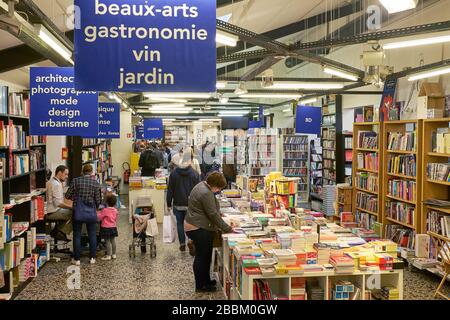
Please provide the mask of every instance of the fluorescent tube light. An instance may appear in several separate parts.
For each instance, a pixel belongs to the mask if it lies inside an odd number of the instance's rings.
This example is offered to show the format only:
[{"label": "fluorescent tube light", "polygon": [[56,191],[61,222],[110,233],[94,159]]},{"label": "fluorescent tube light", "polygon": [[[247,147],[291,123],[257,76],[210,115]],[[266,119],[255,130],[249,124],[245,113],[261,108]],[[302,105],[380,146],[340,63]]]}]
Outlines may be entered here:
[{"label": "fluorescent tube light", "polygon": [[290,108],[289,108],[282,110],[283,113],[287,113],[292,111],[292,109]]},{"label": "fluorescent tube light", "polygon": [[149,112],[153,114],[187,114],[191,111],[181,110],[153,110]]},{"label": "fluorescent tube light", "polygon": [[244,115],[240,114],[219,114],[219,117],[241,117]]},{"label": "fluorescent tube light", "polygon": [[167,118],[164,118],[163,121],[176,121],[176,119],[172,118],[174,119]]},{"label": "fluorescent tube light", "polygon": [[444,43],[446,42],[450,42],[450,35],[444,35],[446,36],[441,36],[428,38],[412,40],[403,41],[390,43],[383,45],[383,48],[387,50],[394,49],[405,48],[419,46],[427,45]]},{"label": "fluorescent tube light", "polygon": [[72,52],[66,47],[55,37],[44,26],[40,24],[35,24],[36,31],[39,37],[54,50],[66,60],[72,64],[74,64],[73,60],[72,59]]},{"label": "fluorescent tube light", "polygon": [[219,81],[216,83],[216,88],[218,89],[222,89],[226,88],[227,84],[227,82]]},{"label": "fluorescent tube light", "polygon": [[297,99],[302,97],[302,95],[300,94],[272,94],[268,93],[266,94],[245,94],[240,96],[240,98],[264,98],[283,99]]},{"label": "fluorescent tube light", "polygon": [[223,110],[218,112],[221,114],[234,114],[245,115],[249,113],[249,111],[242,111],[238,110],[226,111]]},{"label": "fluorescent tube light", "polygon": [[328,83],[324,82],[318,83],[308,82],[304,82],[306,83],[274,83],[274,85],[270,87],[267,87],[267,89],[276,90],[282,89],[289,90],[299,90],[303,89],[308,90],[324,90],[339,89],[343,89],[344,85],[341,83]]},{"label": "fluorescent tube light", "polygon": [[160,102],[168,102],[177,103],[181,103],[183,104],[188,103],[188,100],[184,99],[166,98],[150,98],[151,101]]},{"label": "fluorescent tube light", "polygon": [[181,108],[185,107],[185,104],[155,104],[150,107],[153,109],[174,108]]},{"label": "fluorescent tube light", "polygon": [[419,0],[380,0],[381,4],[385,7],[387,11],[391,14],[408,10],[416,8],[418,1]]},{"label": "fluorescent tube light", "polygon": [[188,98],[197,99],[195,98],[202,99],[206,99],[211,97],[212,96],[208,93],[189,93],[176,92],[172,93],[150,93],[144,94],[144,96],[151,99],[152,98],[184,98],[190,99]]},{"label": "fluorescent tube light", "polygon": [[324,67],[323,71],[328,74],[353,81],[358,81],[359,77],[357,75],[346,72],[332,68],[328,67]]},{"label": "fluorescent tube light", "polygon": [[216,41],[217,43],[232,47],[234,47],[237,45],[237,41],[240,39],[238,37],[230,34],[219,31],[217,31],[216,34]]},{"label": "fluorescent tube light", "polygon": [[224,97],[222,96],[219,101],[220,101],[221,104],[227,104],[229,102],[229,98],[228,97]]},{"label": "fluorescent tube light", "polygon": [[427,78],[433,77],[441,75],[450,73],[450,66],[445,66],[447,67],[436,68],[431,70],[418,73],[413,75],[408,78],[408,81],[414,81]]},{"label": "fluorescent tube light", "polygon": [[114,99],[117,103],[121,103],[125,105],[125,107],[128,107],[122,100],[119,96],[116,95],[118,94],[113,94],[113,101]]},{"label": "fluorescent tube light", "polygon": [[308,104],[317,102],[318,99],[316,98],[310,98],[312,99],[307,99],[299,101],[299,104]]}]

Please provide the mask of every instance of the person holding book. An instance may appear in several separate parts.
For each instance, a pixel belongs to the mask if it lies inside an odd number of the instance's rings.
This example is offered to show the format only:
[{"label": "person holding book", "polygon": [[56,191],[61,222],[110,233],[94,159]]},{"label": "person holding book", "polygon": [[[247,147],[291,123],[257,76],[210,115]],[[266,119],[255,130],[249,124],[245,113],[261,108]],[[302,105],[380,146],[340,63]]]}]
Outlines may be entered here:
[{"label": "person holding book", "polygon": [[101,238],[105,240],[106,248],[106,255],[100,259],[102,260],[107,260],[116,259],[116,247],[115,238],[118,237],[117,225],[118,217],[118,211],[115,207],[117,201],[117,197],[112,194],[108,194],[105,198],[106,204],[107,206],[98,213],[98,218],[101,223],[100,234]]},{"label": "person holding book", "polygon": [[52,237],[61,240],[68,241],[67,236],[72,233],[72,205],[64,199],[64,189],[63,185],[67,179],[69,171],[65,165],[61,165],[56,168],[54,176],[47,182],[46,187],[47,211],[46,220],[58,222],[51,233]]},{"label": "person holding book", "polygon": [[196,286],[196,292],[209,292],[216,291],[216,285],[215,281],[211,280],[210,272],[210,268],[212,257],[214,234],[218,231],[225,233],[229,233],[233,231],[232,227],[225,223],[221,216],[219,203],[215,195],[220,192],[228,185],[223,174],[219,172],[213,172],[207,177],[206,181],[202,181],[194,187],[189,197],[188,204],[188,208],[185,220],[185,231],[189,238],[193,240],[195,248],[195,257],[193,267]]}]

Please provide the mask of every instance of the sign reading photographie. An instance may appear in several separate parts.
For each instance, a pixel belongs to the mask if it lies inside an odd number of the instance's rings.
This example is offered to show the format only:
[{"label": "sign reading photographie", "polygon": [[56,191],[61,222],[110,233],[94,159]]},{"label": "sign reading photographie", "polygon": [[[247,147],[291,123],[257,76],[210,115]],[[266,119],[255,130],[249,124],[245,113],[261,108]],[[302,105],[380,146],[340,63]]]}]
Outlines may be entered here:
[{"label": "sign reading photographie", "polygon": [[144,138],[149,140],[154,139],[163,139],[164,135],[163,126],[163,122],[161,118],[155,118],[153,119],[145,119],[144,122]]},{"label": "sign reading photographie", "polygon": [[32,67],[30,70],[30,135],[67,136],[97,136],[99,128],[98,107],[98,92],[83,92],[75,90],[74,83],[74,68],[50,67]]},{"label": "sign reading photographie", "polygon": [[191,0],[187,1],[171,0],[148,1],[144,0],[74,0],[79,12],[75,25],[75,64],[76,88],[80,90],[114,91],[123,92],[133,91],[182,92],[216,92],[216,0]]},{"label": "sign reading photographie", "polygon": [[312,134],[321,135],[321,107],[305,106],[297,106],[296,115],[296,133],[303,134]]}]

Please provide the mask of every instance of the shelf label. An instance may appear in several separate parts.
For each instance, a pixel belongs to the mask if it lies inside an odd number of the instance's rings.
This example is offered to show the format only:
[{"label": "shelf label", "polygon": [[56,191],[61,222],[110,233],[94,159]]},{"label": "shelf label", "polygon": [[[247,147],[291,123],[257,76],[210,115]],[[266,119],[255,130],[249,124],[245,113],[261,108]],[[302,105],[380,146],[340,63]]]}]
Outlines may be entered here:
[{"label": "shelf label", "polygon": [[188,1],[170,0],[151,1],[145,0],[74,0],[79,13],[75,28],[75,62],[76,88],[80,90],[114,91],[123,92],[141,92],[145,91],[160,92],[216,92],[216,0],[192,0]]},{"label": "shelf label", "polygon": [[98,133],[98,92],[79,91],[75,90],[74,83],[74,69],[62,67],[32,67],[30,70],[30,135],[63,136],[96,136]]},{"label": "shelf label", "polygon": [[155,118],[153,119],[145,119],[144,122],[144,138],[149,140],[154,139],[164,139],[163,122],[161,118]]},{"label": "shelf label", "polygon": [[317,107],[305,106],[297,106],[296,113],[296,133],[303,134],[312,134],[321,135],[321,108]]}]

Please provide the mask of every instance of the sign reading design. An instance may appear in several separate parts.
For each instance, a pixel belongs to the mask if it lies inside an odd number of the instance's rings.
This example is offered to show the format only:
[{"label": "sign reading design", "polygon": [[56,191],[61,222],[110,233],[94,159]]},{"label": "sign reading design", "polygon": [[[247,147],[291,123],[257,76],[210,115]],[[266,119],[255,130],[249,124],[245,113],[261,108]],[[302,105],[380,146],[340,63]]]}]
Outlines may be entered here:
[{"label": "sign reading design", "polygon": [[187,1],[171,0],[148,1],[144,0],[74,0],[79,9],[80,20],[76,21],[75,36],[75,62],[76,88],[82,90],[113,91],[205,92],[214,92],[216,88],[216,0],[191,0]]},{"label": "sign reading design", "polygon": [[30,69],[30,135],[80,136],[86,137],[91,136],[97,136],[98,132],[98,96],[97,92],[81,92],[74,89],[74,68],[47,67],[34,67]]}]

